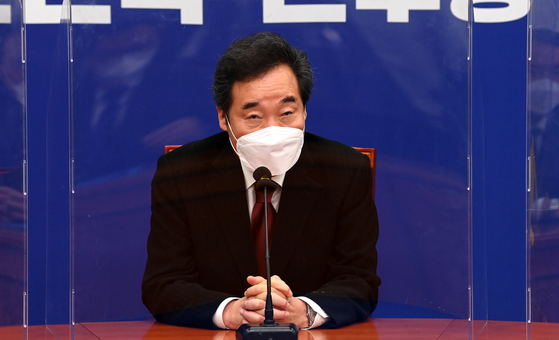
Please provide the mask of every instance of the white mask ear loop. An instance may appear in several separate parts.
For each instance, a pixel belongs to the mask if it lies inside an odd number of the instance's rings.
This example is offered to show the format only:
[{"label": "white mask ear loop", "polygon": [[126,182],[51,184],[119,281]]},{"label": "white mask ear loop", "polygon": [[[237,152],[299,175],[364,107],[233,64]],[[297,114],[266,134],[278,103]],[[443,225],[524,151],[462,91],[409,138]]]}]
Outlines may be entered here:
[{"label": "white mask ear loop", "polygon": [[[228,115],[226,115],[226,119],[227,125],[229,129],[230,132],[231,130],[231,133],[238,144],[238,140],[235,135],[231,127],[229,122]],[[240,157],[240,155],[237,151],[230,138],[229,137],[230,143],[235,153]]]}]

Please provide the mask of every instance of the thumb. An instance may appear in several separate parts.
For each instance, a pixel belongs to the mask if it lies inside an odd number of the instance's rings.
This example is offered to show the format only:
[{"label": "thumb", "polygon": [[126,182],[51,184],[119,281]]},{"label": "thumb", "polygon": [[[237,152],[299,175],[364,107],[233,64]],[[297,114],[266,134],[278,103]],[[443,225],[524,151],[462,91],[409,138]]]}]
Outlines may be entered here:
[{"label": "thumb", "polygon": [[247,278],[247,282],[252,285],[256,285],[266,281],[263,277],[259,276],[248,276]]}]

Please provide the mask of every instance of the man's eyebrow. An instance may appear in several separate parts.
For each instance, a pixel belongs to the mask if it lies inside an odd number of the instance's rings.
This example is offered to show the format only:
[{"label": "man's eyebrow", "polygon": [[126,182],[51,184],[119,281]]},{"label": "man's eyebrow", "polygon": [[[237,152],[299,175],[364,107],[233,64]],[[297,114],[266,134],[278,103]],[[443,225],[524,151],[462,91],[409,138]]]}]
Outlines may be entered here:
[{"label": "man's eyebrow", "polygon": [[[297,102],[295,97],[293,96],[287,96],[279,101],[281,104],[291,102],[295,103]],[[249,109],[257,106],[261,103],[257,102],[248,102],[242,106],[242,110]]]},{"label": "man's eyebrow", "polygon": [[280,101],[280,103],[284,103],[291,102],[296,103],[296,101],[295,97],[291,96],[288,96],[284,98]]},{"label": "man's eyebrow", "polygon": [[259,102],[248,102],[250,103],[246,103],[242,108],[243,110],[248,109],[255,107],[259,105]]}]

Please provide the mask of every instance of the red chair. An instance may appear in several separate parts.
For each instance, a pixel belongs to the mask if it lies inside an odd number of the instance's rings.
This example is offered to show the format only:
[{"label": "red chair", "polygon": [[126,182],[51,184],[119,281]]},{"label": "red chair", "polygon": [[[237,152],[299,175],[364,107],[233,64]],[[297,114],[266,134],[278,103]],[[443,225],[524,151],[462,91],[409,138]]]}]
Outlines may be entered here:
[{"label": "red chair", "polygon": [[[376,172],[376,150],[373,148],[364,148],[354,147],[354,149],[368,156],[370,160],[372,175],[372,185],[373,185],[372,189],[373,199],[375,198],[375,194]],[[165,148],[165,154],[172,151],[177,148],[181,146],[182,145],[166,145]]]}]

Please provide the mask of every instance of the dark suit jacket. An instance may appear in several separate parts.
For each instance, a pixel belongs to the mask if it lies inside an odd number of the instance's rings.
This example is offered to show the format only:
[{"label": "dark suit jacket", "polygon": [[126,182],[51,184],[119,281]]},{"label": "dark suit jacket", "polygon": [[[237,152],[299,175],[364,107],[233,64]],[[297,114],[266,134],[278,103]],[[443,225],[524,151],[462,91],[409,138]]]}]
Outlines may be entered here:
[{"label": "dark suit jacket", "polygon": [[[258,273],[246,198],[244,178],[238,157],[233,151],[226,133],[222,132],[208,138],[187,144],[160,158],[152,184],[152,206],[151,229],[148,241],[148,259],[142,286],[143,302],[158,321],[183,326],[213,328],[212,316],[223,299],[232,296],[241,297],[249,286],[245,277]],[[272,240],[271,257],[271,272],[279,276],[289,285],[295,296],[306,295],[320,305],[332,318],[322,327],[339,327],[363,320],[370,315],[376,306],[380,281],[376,274],[377,262],[376,242],[378,237],[378,218],[372,195],[372,177],[368,158],[349,147],[306,132],[304,146],[299,160],[286,174]]]}]

